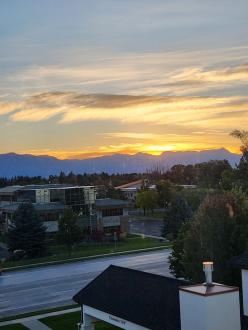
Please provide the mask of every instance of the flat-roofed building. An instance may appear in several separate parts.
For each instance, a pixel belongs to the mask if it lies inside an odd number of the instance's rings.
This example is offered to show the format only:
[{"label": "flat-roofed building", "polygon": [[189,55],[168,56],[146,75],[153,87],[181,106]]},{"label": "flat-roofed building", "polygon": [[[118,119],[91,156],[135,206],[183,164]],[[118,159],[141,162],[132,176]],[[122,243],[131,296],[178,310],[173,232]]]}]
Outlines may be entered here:
[{"label": "flat-roofed building", "polygon": [[122,228],[122,222],[128,218],[128,202],[123,200],[107,198],[105,199],[97,199],[95,203],[96,216],[97,224],[97,229],[106,233],[114,234],[114,232],[119,233]]},{"label": "flat-roofed building", "polygon": [[54,229],[58,228],[58,221],[62,214],[65,208],[70,208],[77,214],[82,217],[88,217],[92,215],[96,198],[96,190],[94,186],[77,186],[66,184],[46,184],[44,185],[9,186],[0,189],[0,208],[1,230],[7,230],[8,226],[12,219],[14,213],[21,203],[29,202],[33,204],[40,216],[44,221],[49,231],[57,231]]}]

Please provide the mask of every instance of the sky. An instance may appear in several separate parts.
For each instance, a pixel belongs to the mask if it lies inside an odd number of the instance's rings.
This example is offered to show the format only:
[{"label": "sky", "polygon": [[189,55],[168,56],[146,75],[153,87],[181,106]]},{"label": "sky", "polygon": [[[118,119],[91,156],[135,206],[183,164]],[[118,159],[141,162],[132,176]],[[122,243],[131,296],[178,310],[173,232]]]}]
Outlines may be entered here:
[{"label": "sky", "polygon": [[44,0],[40,1],[26,0],[0,0],[0,153],[12,152],[54,156],[60,158],[84,158],[119,153],[133,154],[139,152],[158,154],[170,150],[176,151],[226,148],[234,152],[239,152],[239,143],[229,135],[233,129],[248,129],[248,0],[242,0],[79,0]]}]

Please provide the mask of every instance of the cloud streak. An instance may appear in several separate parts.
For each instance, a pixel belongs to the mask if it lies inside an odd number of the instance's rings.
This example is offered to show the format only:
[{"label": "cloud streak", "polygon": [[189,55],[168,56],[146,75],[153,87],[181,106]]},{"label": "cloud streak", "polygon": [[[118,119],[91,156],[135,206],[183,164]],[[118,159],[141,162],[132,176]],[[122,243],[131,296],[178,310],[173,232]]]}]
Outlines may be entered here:
[{"label": "cloud streak", "polygon": [[17,86],[30,90],[58,89],[85,90],[90,94],[96,91],[108,94],[112,93],[134,95],[173,95],[177,96],[192,95],[196,96],[211,91],[228,90],[242,86],[246,84],[248,80],[248,65],[246,62],[247,47],[234,47],[234,48],[200,51],[182,51],[135,54],[136,53],[111,56],[106,54],[99,58],[94,54],[92,59],[87,59],[85,64],[79,63],[72,66],[65,65],[50,65],[25,67],[18,71],[9,75],[5,80],[6,87],[9,81],[15,81]]},{"label": "cloud streak", "polygon": [[[115,122],[126,124],[142,123],[148,125],[166,125],[172,127],[178,125],[182,127],[189,126],[196,129],[207,128],[210,124],[213,129],[233,128],[235,122],[238,128],[248,108],[248,97],[179,97],[173,96],[169,97],[155,96],[106,95],[100,94],[87,94],[72,92],[51,92],[49,93],[42,93],[25,98],[18,103],[11,104],[5,103],[0,104],[0,114],[9,114],[10,121],[19,122],[35,122],[44,121],[56,117],[59,124],[70,124],[78,122],[100,122],[102,121]],[[136,139],[145,138],[145,135],[135,134],[131,136],[130,133],[115,133],[115,137],[136,138]],[[146,138],[152,138],[152,136],[147,135]],[[223,123],[220,120],[225,119]]]}]

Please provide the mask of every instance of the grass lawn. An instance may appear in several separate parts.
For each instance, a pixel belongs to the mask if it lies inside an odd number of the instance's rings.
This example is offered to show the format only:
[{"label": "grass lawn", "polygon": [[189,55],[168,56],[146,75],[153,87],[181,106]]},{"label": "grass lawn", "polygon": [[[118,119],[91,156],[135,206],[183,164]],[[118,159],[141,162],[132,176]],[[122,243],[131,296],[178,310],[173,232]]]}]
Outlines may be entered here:
[{"label": "grass lawn", "polygon": [[164,218],[164,214],[166,213],[162,212],[153,212],[153,213],[149,211],[144,215],[145,214],[141,213],[136,215],[131,216],[132,218],[142,220],[154,220],[152,219],[159,220],[157,219],[163,220]]},{"label": "grass lawn", "polygon": [[[77,330],[77,325],[80,321],[80,312],[73,312],[75,313],[71,313],[57,316],[49,317],[42,319],[38,320],[41,322],[45,324],[53,330]],[[109,330],[120,329],[103,322],[98,322],[100,323],[96,323],[95,329],[98,330]]]},{"label": "grass lawn", "polygon": [[39,310],[32,312],[25,313],[19,314],[12,316],[0,318],[0,322],[8,321],[12,320],[21,319],[19,318],[24,318],[37,315],[49,313],[53,312],[58,311],[69,309],[79,307],[79,305],[75,303],[75,304],[68,305],[52,308],[45,309]]},{"label": "grass lawn", "polygon": [[16,324],[4,326],[1,327],[1,323],[0,325],[0,329],[3,330],[25,330],[29,329],[27,328],[23,325],[19,324]]},{"label": "grass lawn", "polygon": [[50,251],[51,255],[42,258],[30,259],[26,259],[18,261],[8,261],[0,265],[4,268],[19,266],[23,266],[37,263],[58,261],[66,259],[87,257],[102,254],[107,254],[109,253],[127,251],[147,248],[168,246],[169,243],[161,242],[157,239],[149,238],[144,238],[137,237],[133,238],[128,238],[122,241],[117,242],[116,250],[113,242],[101,243],[85,243],[85,245],[77,246],[73,249],[71,256],[69,258],[65,247],[61,245],[50,245]]}]

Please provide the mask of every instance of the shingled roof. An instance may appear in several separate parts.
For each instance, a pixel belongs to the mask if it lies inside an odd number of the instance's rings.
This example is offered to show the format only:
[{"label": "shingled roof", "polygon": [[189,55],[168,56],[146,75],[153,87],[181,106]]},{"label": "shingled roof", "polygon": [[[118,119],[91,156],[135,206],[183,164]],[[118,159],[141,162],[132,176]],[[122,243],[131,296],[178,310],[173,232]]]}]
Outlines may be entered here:
[{"label": "shingled roof", "polygon": [[144,327],[155,330],[181,330],[180,321],[179,292],[179,286],[188,284],[188,282],[135,270],[111,265],[95,279],[73,297],[74,301],[82,305],[86,305],[129,321]]}]

